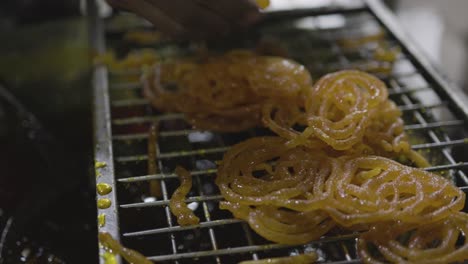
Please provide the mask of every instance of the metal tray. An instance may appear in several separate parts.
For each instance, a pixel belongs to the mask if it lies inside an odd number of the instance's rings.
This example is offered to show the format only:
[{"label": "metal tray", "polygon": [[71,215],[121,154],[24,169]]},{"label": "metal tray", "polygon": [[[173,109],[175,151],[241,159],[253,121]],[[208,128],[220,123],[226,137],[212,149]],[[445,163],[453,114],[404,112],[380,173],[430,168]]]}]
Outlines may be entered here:
[{"label": "metal tray", "polygon": [[[316,250],[324,262],[337,263],[359,263],[355,247],[356,234],[333,234],[300,246],[288,246],[271,243],[252,232],[246,223],[233,218],[229,212],[218,209],[218,203],[222,198],[213,182],[216,172],[215,163],[231,145],[253,136],[269,133],[261,129],[229,134],[193,130],[184,120],[181,113],[160,113],[153,109],[142,96],[138,69],[122,72],[112,71],[103,66],[95,66],[93,79],[94,99],[95,161],[106,165],[96,167],[97,181],[110,184],[114,189],[110,194],[96,197],[111,199],[112,206],[97,211],[106,217],[106,224],[99,227],[99,231],[108,232],[128,247],[139,251],[150,259],[159,263],[236,263],[243,260],[292,255]],[[428,158],[433,166],[425,169],[450,177],[454,183],[466,192],[468,188],[467,170],[468,166],[467,150],[468,114],[468,101],[462,92],[449,84],[421,54],[401,29],[390,12],[379,0],[368,0],[359,5],[347,6],[336,5],[315,9],[298,9],[269,13],[262,24],[244,36],[239,36],[236,42],[220,42],[211,44],[211,48],[223,50],[234,47],[251,48],[260,40],[276,43],[288,52],[288,56],[307,66],[315,78],[325,73],[341,69],[355,68],[374,73],[388,84],[391,99],[395,101],[403,112],[407,130],[414,147]],[[132,50],[149,47],[125,42],[121,37],[127,30],[140,29],[151,30],[146,24],[124,13],[133,24],[127,23],[124,29],[97,17],[96,7],[93,0],[88,0],[91,42],[97,53],[103,53],[108,48],[115,50],[117,54],[124,55]],[[167,206],[170,197],[179,183],[173,171],[176,165],[183,165],[191,170],[194,177],[194,186],[187,199],[201,220],[200,225],[183,227],[177,225]],[[147,149],[148,127],[155,121],[161,123],[157,147],[157,163],[162,173],[147,175]],[[161,43],[148,46],[157,50],[161,56],[169,57],[190,52],[190,43]],[[380,33],[379,40],[388,48],[401,50],[395,61],[390,62],[375,55],[376,43],[372,38]],[[161,180],[163,199],[156,199],[148,193],[150,180]]]}]

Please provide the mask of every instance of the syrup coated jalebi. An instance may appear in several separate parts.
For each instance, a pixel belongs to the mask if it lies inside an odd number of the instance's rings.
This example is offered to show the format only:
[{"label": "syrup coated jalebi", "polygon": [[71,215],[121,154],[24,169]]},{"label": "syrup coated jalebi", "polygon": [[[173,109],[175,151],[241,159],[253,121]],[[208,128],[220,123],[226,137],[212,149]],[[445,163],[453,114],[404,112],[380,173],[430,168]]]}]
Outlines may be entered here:
[{"label": "syrup coated jalebi", "polygon": [[[252,52],[239,50],[229,52],[223,55],[204,58],[197,62],[193,60],[179,61],[175,63],[156,64],[154,69],[143,77],[144,91],[145,95],[151,102],[154,107],[167,111],[176,111],[185,113],[189,122],[197,128],[219,131],[239,131],[260,125],[261,107],[268,100],[280,101],[289,104],[295,104],[299,99],[301,93],[311,85],[310,75],[304,67],[290,60],[276,57],[259,56]],[[175,91],[169,91],[168,86],[175,86]]]},{"label": "syrup coated jalebi", "polygon": [[279,137],[256,137],[237,144],[226,153],[218,170],[216,181],[221,193],[226,200],[244,205],[271,205],[301,211],[310,211],[324,207],[326,201],[330,195],[329,176],[340,173],[340,166],[337,159],[327,158],[320,150],[312,151],[300,147],[289,149],[285,140]]},{"label": "syrup coated jalebi", "polygon": [[342,170],[343,174],[336,177],[331,178],[333,189],[333,195],[328,201],[325,209],[336,222],[343,226],[391,221],[401,221],[407,223],[430,223],[447,217],[463,208],[465,200],[465,194],[445,178],[422,170],[409,167],[383,157],[373,156],[352,158],[342,157],[345,161]]},{"label": "syrup coated jalebi", "polygon": [[[340,72],[329,74],[321,78],[312,88],[307,91],[305,99],[305,117],[301,118],[292,118],[303,121],[305,119],[307,126],[304,131],[294,131],[293,127],[288,127],[282,128],[294,132],[286,138],[291,139],[291,145],[315,145],[317,141],[322,141],[336,150],[348,150],[361,141],[373,118],[377,115],[379,106],[387,100],[387,90],[385,84],[376,78],[366,73],[355,71],[340,71]],[[265,122],[268,127],[282,136],[288,136],[283,133],[279,132],[269,122]],[[278,126],[282,127],[287,124],[281,123]]]},{"label": "syrup coated jalebi", "polygon": [[465,200],[465,194],[445,178],[419,169],[408,167],[386,158],[377,156],[349,156],[333,157],[328,154],[329,148],[313,149],[301,146],[290,148],[282,137],[257,137],[246,140],[232,147],[226,152],[218,170],[216,182],[226,202],[221,203],[221,208],[228,209],[238,218],[245,219],[257,233],[274,242],[289,244],[304,243],[322,235],[336,224],[344,227],[364,229],[377,223],[399,221],[405,223],[432,223],[448,217],[463,208]]},{"label": "syrup coated jalebi", "polygon": [[242,205],[238,203],[222,202],[219,208],[229,210],[233,213],[235,217],[246,220],[250,227],[258,234],[271,241],[284,244],[291,244],[293,245],[306,243],[319,238],[328,232],[335,224],[326,213],[319,211],[300,212],[294,211],[288,211],[277,207],[269,206],[263,206],[253,207]]},{"label": "syrup coated jalebi", "polygon": [[123,246],[108,233],[104,232],[99,232],[98,236],[99,242],[103,245],[105,249],[109,250],[111,254],[117,254],[121,256],[130,263],[139,264],[152,264],[153,262],[144,257],[142,254],[134,250],[127,248]]},{"label": "syrup coated jalebi", "polygon": [[358,252],[364,263],[406,263],[411,264],[422,263],[429,264],[452,263],[461,262],[468,259],[468,216],[466,213],[458,212],[443,220],[431,224],[421,223],[419,225],[397,224],[382,223],[373,227],[371,230],[361,236],[358,241]]},{"label": "syrup coated jalebi", "polygon": [[[230,210],[235,217],[245,220],[254,231],[269,240],[285,244],[301,244],[319,238],[336,226],[352,229],[369,230],[360,240],[359,249],[364,261],[373,262],[378,261],[367,246],[371,243],[378,247],[381,256],[390,261],[416,261],[430,258],[454,261],[466,258],[464,253],[451,254],[445,249],[450,248],[461,253],[465,246],[459,248],[452,243],[466,227],[466,217],[459,212],[464,206],[465,194],[446,179],[434,174],[402,165],[385,157],[395,158],[404,155],[417,166],[424,167],[429,165],[423,157],[412,150],[405,133],[401,110],[389,98],[385,84],[369,74],[352,70],[342,71],[326,75],[312,86],[310,74],[300,65],[292,61],[275,57],[260,56],[248,51],[233,51],[220,56],[181,60],[175,62],[159,64],[143,78],[145,95],[155,107],[161,110],[183,112],[193,127],[218,131],[239,131],[259,125],[260,121],[279,136],[251,138],[230,148],[220,163],[216,183],[226,201],[220,202],[220,208]],[[183,184],[171,199],[170,208],[178,217],[179,225],[198,224],[198,219],[186,206],[183,199],[190,188],[186,183],[190,173],[178,170]],[[425,248],[429,241],[424,234],[430,230],[449,246],[441,246],[436,254]],[[395,246],[399,241],[391,234],[412,235],[408,227],[417,230],[412,244]],[[386,225],[394,232],[383,239],[376,230],[382,230]]]},{"label": "syrup coated jalebi", "polygon": [[175,168],[175,172],[178,176],[180,181],[180,185],[174,192],[169,202],[169,207],[172,213],[177,217],[177,221],[181,226],[194,225],[199,224],[199,219],[187,206],[185,200],[186,196],[189,192],[192,186],[192,177],[189,171],[179,166]]},{"label": "syrup coated jalebi", "polygon": [[373,76],[366,73],[352,70],[348,70],[329,74],[323,77],[311,88],[306,91],[304,98],[304,107],[300,104],[292,105],[282,105],[272,101],[263,106],[263,123],[278,135],[289,140],[288,145],[292,146],[303,145],[313,148],[328,146],[330,150],[339,151],[338,155],[380,155],[388,157],[394,157],[404,154],[419,166],[423,167],[429,165],[423,158],[411,150],[404,129],[404,124],[401,118],[402,113],[392,101],[388,99],[388,93],[385,84]]}]

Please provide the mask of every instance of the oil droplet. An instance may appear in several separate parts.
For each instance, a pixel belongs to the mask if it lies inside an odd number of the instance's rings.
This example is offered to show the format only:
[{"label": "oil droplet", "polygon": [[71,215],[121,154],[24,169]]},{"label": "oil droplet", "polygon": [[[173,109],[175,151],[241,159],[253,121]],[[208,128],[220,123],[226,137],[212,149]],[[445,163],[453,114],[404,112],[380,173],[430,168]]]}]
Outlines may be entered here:
[{"label": "oil droplet", "polygon": [[104,214],[99,214],[98,217],[98,225],[100,228],[105,226],[106,220],[106,215]]},{"label": "oil droplet", "polygon": [[268,0],[256,0],[257,5],[262,9],[263,9],[267,8],[270,4],[270,1]]},{"label": "oil droplet", "polygon": [[97,207],[100,209],[105,209],[110,207],[111,205],[111,200],[106,198],[100,198],[102,199],[98,199],[97,203]]},{"label": "oil droplet", "polygon": [[112,186],[106,183],[98,183],[96,186],[97,193],[100,195],[104,195],[109,194],[112,190]]},{"label": "oil droplet", "polygon": [[107,166],[106,162],[104,162],[96,161],[95,164],[95,168],[100,169],[98,168],[103,168]]},{"label": "oil droplet", "polygon": [[104,260],[104,263],[107,264],[117,264],[117,262],[115,254],[108,252],[104,252],[104,254],[102,256]]}]

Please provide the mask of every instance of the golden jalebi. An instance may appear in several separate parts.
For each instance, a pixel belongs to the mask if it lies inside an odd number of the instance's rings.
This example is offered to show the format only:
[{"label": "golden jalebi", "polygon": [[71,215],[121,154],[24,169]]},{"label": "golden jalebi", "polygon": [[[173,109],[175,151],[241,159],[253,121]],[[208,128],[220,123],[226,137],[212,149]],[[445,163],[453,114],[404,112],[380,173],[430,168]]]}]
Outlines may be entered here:
[{"label": "golden jalebi", "polygon": [[423,263],[427,264],[456,263],[468,260],[468,214],[460,212],[453,214],[444,220],[429,224],[422,222],[417,225],[410,225],[403,223],[392,223],[394,224],[382,223],[375,226],[369,231],[361,236],[358,241],[358,253],[364,263],[406,263],[410,264]]},{"label": "golden jalebi", "polygon": [[333,195],[328,201],[325,209],[336,222],[343,226],[350,226],[361,224],[394,221],[401,221],[407,223],[430,223],[447,217],[463,208],[465,200],[465,194],[445,178],[422,170],[409,167],[383,157],[373,156],[364,156],[355,158],[342,157],[343,162],[342,174],[332,178],[330,184],[333,189]]},{"label": "golden jalebi", "polygon": [[199,219],[187,205],[185,201],[186,197],[190,190],[192,186],[192,177],[189,171],[179,166],[175,168],[175,172],[178,176],[180,181],[180,185],[174,192],[169,202],[169,207],[172,213],[177,217],[177,221],[181,226],[194,225],[199,223]]},{"label": "golden jalebi", "polygon": [[429,165],[422,156],[411,150],[407,137],[404,131],[404,124],[401,118],[402,114],[393,101],[389,100],[386,85],[375,77],[363,72],[351,70],[345,70],[323,76],[312,88],[308,89],[299,104],[285,105],[272,101],[264,104],[262,118],[265,125],[280,136],[289,140],[288,145],[292,146],[303,145],[313,148],[328,146],[330,150],[339,151],[337,155],[379,155],[387,157],[395,157],[399,155],[405,155],[419,167],[425,167]]},{"label": "golden jalebi", "polygon": [[218,174],[216,181],[221,193],[226,200],[244,205],[271,205],[301,211],[310,211],[324,207],[330,193],[329,179],[331,175],[341,174],[339,160],[326,157],[320,150],[311,151],[300,147],[289,149],[285,140],[279,137],[255,137],[240,143],[232,147],[225,155],[221,164],[218,169]]},{"label": "golden jalebi", "polygon": [[319,238],[328,232],[335,224],[326,213],[319,211],[312,211],[304,212],[290,211],[276,207],[270,206],[249,207],[238,203],[222,202],[219,208],[229,210],[233,213],[235,217],[246,220],[251,228],[257,233],[267,239],[278,243],[295,245],[306,243]]},{"label": "golden jalebi", "polygon": [[130,263],[139,264],[152,264],[153,262],[149,260],[144,256],[140,253],[134,250],[127,248],[123,246],[108,233],[104,232],[99,232],[98,235],[99,241],[110,254],[117,254],[121,256]]},{"label": "golden jalebi", "polygon": [[[304,110],[305,116],[300,118],[293,118],[293,120],[299,120],[298,125],[307,125],[303,131],[296,131],[293,126],[287,127],[283,126],[292,124],[290,120],[289,123],[280,123],[276,126],[271,124],[267,118],[266,125],[275,132],[291,140],[291,145],[316,145],[318,141],[322,141],[336,150],[348,150],[358,143],[362,142],[364,135],[372,120],[377,116],[380,105],[387,100],[387,90],[385,84],[376,78],[366,73],[355,71],[340,71],[323,77],[310,89],[306,93]],[[290,131],[289,135],[282,133],[276,129],[277,126]],[[278,106],[280,109],[275,113],[282,113],[281,108],[286,106]],[[279,120],[284,120],[284,118],[279,118]],[[301,113],[296,111],[296,114]]]},{"label": "golden jalebi", "polygon": [[216,182],[226,202],[222,202],[220,207],[229,210],[238,218],[245,219],[257,233],[272,241],[287,244],[303,243],[319,237],[332,228],[336,223],[343,227],[364,229],[377,223],[399,221],[406,223],[433,223],[448,217],[463,208],[465,200],[465,194],[445,178],[419,169],[408,167],[386,158],[377,156],[348,156],[334,157],[328,153],[328,148],[313,149],[303,146],[289,147],[286,139],[279,137],[257,137],[249,139],[230,148],[226,153],[219,167]]},{"label": "golden jalebi", "polygon": [[[302,66],[290,60],[275,57],[261,56],[251,52],[238,50],[218,56],[204,57],[157,64],[143,79],[145,96],[150,99],[153,106],[161,110],[183,112],[193,127],[218,131],[239,131],[259,125],[260,121],[279,136],[251,138],[230,148],[220,163],[216,183],[226,201],[220,203],[220,208],[230,210],[235,217],[245,220],[255,232],[269,240],[285,244],[301,244],[319,238],[336,226],[362,231],[371,228],[359,241],[361,257],[375,261],[365,247],[366,243],[374,243],[382,249],[388,245],[376,238],[373,230],[386,226],[394,228],[396,233],[400,232],[399,226],[419,228],[438,228],[449,219],[458,225],[466,195],[446,179],[431,173],[405,166],[387,158],[406,156],[418,167],[430,166],[423,156],[412,150],[405,133],[401,110],[388,97],[387,88],[382,81],[366,73],[350,70],[327,74],[312,86],[310,75]],[[420,254],[409,247],[408,251],[395,253],[379,252],[389,260],[411,259],[406,254]],[[462,255],[453,257],[442,251],[439,259],[458,260]],[[199,223],[191,222],[178,222],[184,225]],[[414,259],[425,259],[421,254]],[[446,237],[448,233],[444,231],[439,233]],[[175,207],[170,204],[172,212]]]},{"label": "golden jalebi", "polygon": [[311,85],[310,75],[304,67],[290,60],[277,57],[260,56],[248,51],[239,50],[229,52],[223,55],[203,58],[199,61],[189,60],[181,60],[171,63],[158,64],[143,77],[144,91],[145,95],[155,108],[167,111],[177,111],[186,114],[188,121],[196,128],[218,131],[241,131],[251,127],[260,125],[261,107],[268,100],[272,100],[293,103],[299,100],[300,94]]}]

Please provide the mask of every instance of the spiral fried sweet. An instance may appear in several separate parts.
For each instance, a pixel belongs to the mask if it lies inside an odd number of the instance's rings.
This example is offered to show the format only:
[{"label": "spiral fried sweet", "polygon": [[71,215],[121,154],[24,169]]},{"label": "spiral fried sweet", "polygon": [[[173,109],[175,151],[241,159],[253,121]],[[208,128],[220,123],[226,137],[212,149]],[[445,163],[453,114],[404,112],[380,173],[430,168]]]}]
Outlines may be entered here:
[{"label": "spiral fried sweet", "polygon": [[427,223],[437,221],[447,217],[454,212],[460,211],[464,207],[465,194],[445,178],[422,170],[405,166],[386,158],[375,156],[363,156],[355,158],[342,157],[346,160],[343,165],[342,174],[332,178],[333,193],[324,209],[337,223],[343,226],[352,226],[356,224],[369,224],[390,221],[401,221],[407,223]]},{"label": "spiral fried sweet", "polygon": [[320,148],[329,147],[329,152],[337,151],[336,155],[378,155],[393,158],[403,154],[421,168],[429,165],[422,156],[411,150],[407,137],[404,131],[404,123],[401,118],[402,114],[393,101],[388,99],[388,93],[385,84],[373,76],[366,73],[352,70],[346,70],[326,75],[321,78],[312,88],[305,90],[303,100],[296,104],[286,105],[270,102],[263,105],[262,112],[262,120],[265,125],[278,135],[289,140],[288,145],[293,146],[301,145],[313,148]]},{"label": "spiral fried sweet", "polygon": [[308,93],[306,98],[305,105],[308,126],[298,139],[297,144],[310,138],[318,138],[332,147],[337,150],[344,150],[349,149],[354,145],[362,140],[366,131],[372,120],[377,115],[379,106],[387,100],[387,90],[385,84],[378,79],[368,74],[357,71],[341,71],[335,73],[329,74],[321,78]]},{"label": "spiral fried sweet", "polygon": [[335,226],[335,223],[329,218],[327,214],[321,211],[311,211],[305,212],[289,211],[278,207],[264,206],[252,207],[231,202],[222,202],[219,208],[229,210],[238,218],[245,220],[254,231],[265,238],[276,243],[296,245],[306,243],[319,238]]},{"label": "spiral fried sweet", "polygon": [[468,231],[468,216],[466,213],[458,212],[443,220],[432,223],[421,223],[420,225],[396,224],[382,223],[373,227],[370,231],[362,235],[358,241],[358,252],[364,263],[424,263],[428,264],[451,263],[458,263],[468,259],[468,241],[467,237]]},{"label": "spiral fried sweet", "polygon": [[429,162],[420,154],[412,150],[406,134],[404,130],[404,122],[401,117],[402,113],[393,101],[387,100],[379,107],[379,111],[366,130],[362,143],[354,147],[353,150],[348,151],[348,154],[355,153],[369,155],[377,155],[392,158],[402,155],[412,162],[417,167],[422,168],[430,166]]},{"label": "spiral fried sweet", "polygon": [[[143,77],[144,91],[145,95],[156,108],[167,111],[177,111],[186,114],[188,121],[197,128],[219,131],[240,131],[260,124],[261,116],[261,108],[264,103],[271,100],[283,102],[288,104],[297,102],[302,92],[311,85],[310,75],[304,67],[290,60],[277,57],[260,56],[248,51],[239,50],[229,52],[223,55],[205,58],[198,61],[180,61],[155,65],[154,69]],[[175,91],[169,91],[168,86],[175,87]]]},{"label": "spiral fried sweet", "polygon": [[348,228],[363,230],[374,224],[397,221],[410,224],[437,222],[464,208],[465,194],[445,178],[422,170],[405,166],[387,158],[376,156],[345,156],[335,157],[328,147],[315,149],[301,146],[289,147],[286,139],[279,137],[255,137],[240,143],[230,148],[225,154],[219,167],[216,182],[225,200],[220,207],[229,210],[238,218],[245,219],[256,233],[272,241],[289,244],[304,243],[322,235],[336,224]]},{"label": "spiral fried sweet", "polygon": [[227,201],[247,205],[265,205],[281,207],[299,211],[311,211],[323,207],[330,193],[331,188],[329,179],[330,175],[339,174],[340,167],[339,160],[326,157],[319,149],[315,152],[299,147],[291,149],[286,145],[286,140],[279,137],[259,137],[249,139],[234,146],[226,153],[218,170],[216,181],[222,195]]}]

